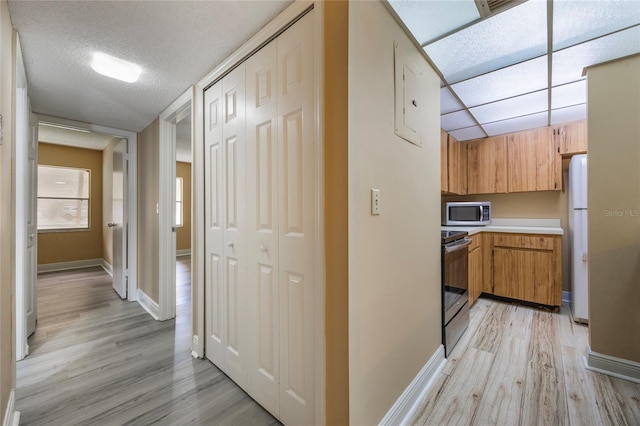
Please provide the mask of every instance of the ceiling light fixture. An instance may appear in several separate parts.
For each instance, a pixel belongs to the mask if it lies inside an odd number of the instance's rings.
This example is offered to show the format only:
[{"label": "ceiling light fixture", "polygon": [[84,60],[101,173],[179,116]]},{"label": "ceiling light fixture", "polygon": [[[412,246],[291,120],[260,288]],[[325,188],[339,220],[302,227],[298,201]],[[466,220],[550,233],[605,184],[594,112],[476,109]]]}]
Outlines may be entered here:
[{"label": "ceiling light fixture", "polygon": [[88,130],[75,127],[71,126],[68,126],[60,124],[43,122],[39,122],[39,126],[44,126],[67,130],[84,133],[90,133],[90,131]]},{"label": "ceiling light fixture", "polygon": [[95,52],[93,55],[93,60],[91,66],[93,70],[100,74],[116,79],[130,83],[136,82],[143,70],[137,65],[109,55],[99,52]]}]

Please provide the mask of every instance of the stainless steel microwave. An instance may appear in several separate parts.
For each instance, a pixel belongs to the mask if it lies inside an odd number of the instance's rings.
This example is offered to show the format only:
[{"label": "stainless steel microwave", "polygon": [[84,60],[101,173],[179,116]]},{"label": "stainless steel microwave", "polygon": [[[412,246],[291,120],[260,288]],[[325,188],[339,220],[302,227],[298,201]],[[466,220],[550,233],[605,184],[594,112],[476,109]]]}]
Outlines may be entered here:
[{"label": "stainless steel microwave", "polygon": [[489,225],[491,221],[491,202],[447,202],[445,209],[445,225],[452,226],[479,226]]}]

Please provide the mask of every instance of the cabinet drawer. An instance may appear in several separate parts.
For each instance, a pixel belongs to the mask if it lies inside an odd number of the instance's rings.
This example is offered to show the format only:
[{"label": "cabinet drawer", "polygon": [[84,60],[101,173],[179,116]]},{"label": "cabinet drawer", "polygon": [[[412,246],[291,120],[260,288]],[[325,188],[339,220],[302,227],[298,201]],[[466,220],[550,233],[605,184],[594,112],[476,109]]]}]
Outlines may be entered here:
[{"label": "cabinet drawer", "polygon": [[494,247],[504,247],[528,249],[547,250],[554,250],[554,237],[541,235],[525,235],[503,234],[494,234],[493,241]]},{"label": "cabinet drawer", "polygon": [[469,237],[472,241],[468,248],[469,252],[470,252],[481,246],[481,239],[482,235],[481,234],[477,234]]}]

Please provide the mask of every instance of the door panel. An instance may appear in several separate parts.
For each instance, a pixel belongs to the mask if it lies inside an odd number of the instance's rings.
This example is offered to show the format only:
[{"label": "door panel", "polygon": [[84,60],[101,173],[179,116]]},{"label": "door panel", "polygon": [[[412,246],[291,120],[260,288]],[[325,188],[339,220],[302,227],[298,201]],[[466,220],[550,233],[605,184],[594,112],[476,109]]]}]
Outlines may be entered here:
[{"label": "door panel", "polygon": [[127,281],[125,273],[126,265],[126,251],[125,242],[126,240],[124,230],[126,225],[125,210],[125,192],[126,194],[125,177],[126,168],[125,166],[126,140],[124,139],[116,144],[113,151],[112,194],[112,221],[110,225],[113,235],[113,288],[121,298],[125,299],[127,296]]},{"label": "door panel", "polygon": [[280,367],[280,419],[286,424],[315,424],[315,345],[314,313],[315,275],[315,231],[312,225],[315,221],[316,205],[315,186],[316,178],[314,127],[314,78],[313,13],[312,11],[277,38],[277,57],[281,71],[278,80],[278,115],[279,213],[279,299]]},{"label": "door panel", "polygon": [[224,318],[226,314],[223,276],[224,264],[223,242],[224,238],[222,211],[224,204],[222,196],[222,81],[205,91],[205,204],[207,208],[205,212],[205,243],[206,253],[205,268],[206,272],[205,285],[206,304],[205,309],[205,328],[206,332],[205,347],[205,356],[224,371]]},{"label": "door panel", "polygon": [[26,185],[29,189],[27,197],[26,222],[27,230],[26,253],[26,266],[25,278],[28,282],[24,284],[25,294],[26,321],[27,337],[35,332],[37,308],[36,297],[37,267],[37,175],[38,153],[38,121],[36,116],[30,113],[29,121],[28,172],[28,181]]},{"label": "door panel", "polygon": [[246,82],[247,173],[247,247],[249,294],[248,300],[249,318],[248,331],[250,346],[249,354],[248,393],[274,415],[279,416],[279,384],[280,370],[278,298],[278,208],[277,117],[277,71],[276,42],[272,42],[246,61]]},{"label": "door panel", "polygon": [[245,239],[246,229],[246,182],[245,75],[245,65],[243,64],[236,68],[222,80],[222,93],[225,101],[223,113],[224,121],[222,129],[224,168],[224,202],[226,207],[224,225],[224,254],[227,267],[226,286],[225,290],[227,303],[226,330],[227,347],[224,353],[224,372],[242,387],[246,387],[247,381],[246,359],[247,355],[247,336],[246,329],[247,313],[246,308],[247,284],[246,243]]}]

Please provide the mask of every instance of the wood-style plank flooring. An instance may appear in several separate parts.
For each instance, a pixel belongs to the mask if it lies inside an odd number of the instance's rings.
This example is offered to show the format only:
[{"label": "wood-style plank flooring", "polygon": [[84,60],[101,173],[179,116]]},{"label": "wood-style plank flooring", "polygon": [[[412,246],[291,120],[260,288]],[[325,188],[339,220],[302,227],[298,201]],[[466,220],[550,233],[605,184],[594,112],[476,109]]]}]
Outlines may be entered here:
[{"label": "wood-style plank flooring", "polygon": [[111,286],[111,279],[100,267],[38,275],[38,323],[36,331],[29,339],[30,356],[17,363],[17,396],[16,407],[21,413],[21,425],[109,425],[188,424],[263,425],[280,424],[274,418],[207,360],[194,359],[190,353],[191,336],[190,325],[190,257],[179,257],[177,267],[177,319],[169,321],[157,322],[136,303],[120,300]]},{"label": "wood-style plank flooring", "polygon": [[586,326],[574,323],[568,306],[562,306],[560,313],[554,313],[534,308],[481,298],[472,306],[470,325],[428,393],[412,423],[418,425],[640,425],[640,385],[631,382],[586,370],[583,361],[588,340],[588,330]]}]

